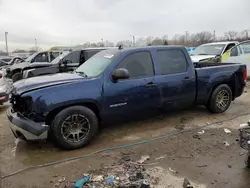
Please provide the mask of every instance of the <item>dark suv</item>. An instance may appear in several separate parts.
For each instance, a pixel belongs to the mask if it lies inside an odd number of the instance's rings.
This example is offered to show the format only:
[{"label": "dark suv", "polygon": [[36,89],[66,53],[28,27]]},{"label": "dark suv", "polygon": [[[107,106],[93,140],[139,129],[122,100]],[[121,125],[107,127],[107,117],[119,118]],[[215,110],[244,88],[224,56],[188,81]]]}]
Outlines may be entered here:
[{"label": "dark suv", "polygon": [[50,63],[35,63],[31,64],[28,66],[24,67],[18,76],[19,77],[13,78],[13,82],[15,82],[21,79],[29,78],[32,77],[45,75],[58,73],[69,72],[73,71],[91,57],[102,50],[108,49],[106,48],[86,48],[88,49],[79,50],[75,50],[70,52],[66,54],[65,53],[60,55],[56,58]]}]

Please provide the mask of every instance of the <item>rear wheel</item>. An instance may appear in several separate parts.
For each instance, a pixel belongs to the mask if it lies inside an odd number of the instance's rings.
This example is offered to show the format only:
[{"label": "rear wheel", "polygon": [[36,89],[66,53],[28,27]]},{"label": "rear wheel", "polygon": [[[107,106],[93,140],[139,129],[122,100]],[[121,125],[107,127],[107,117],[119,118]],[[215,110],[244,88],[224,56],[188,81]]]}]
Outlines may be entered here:
[{"label": "rear wheel", "polygon": [[50,135],[54,143],[58,146],[63,149],[75,149],[80,148],[84,146],[89,143],[98,130],[98,120],[94,112],[88,108],[87,108],[83,106],[74,106],[65,109],[58,113],[52,123],[51,128],[51,135]]},{"label": "rear wheel", "polygon": [[12,81],[15,82],[22,79],[22,73],[20,72],[15,73],[12,77]]},{"label": "rear wheel", "polygon": [[231,103],[232,99],[232,92],[230,87],[226,84],[221,84],[223,85],[220,85],[216,88],[215,89],[212,94],[208,104],[206,106],[209,111],[213,113],[222,113],[226,111],[229,107]]}]

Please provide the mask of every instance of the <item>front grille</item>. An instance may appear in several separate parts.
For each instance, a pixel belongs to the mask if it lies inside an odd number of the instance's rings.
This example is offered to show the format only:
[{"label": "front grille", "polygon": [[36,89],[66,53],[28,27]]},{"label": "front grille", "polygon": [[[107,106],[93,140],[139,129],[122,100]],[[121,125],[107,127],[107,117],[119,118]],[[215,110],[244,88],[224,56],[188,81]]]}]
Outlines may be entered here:
[{"label": "front grille", "polygon": [[32,100],[28,100],[31,98],[27,98],[21,97],[21,96],[17,94],[11,93],[10,100],[9,100],[12,106],[13,111],[15,112],[19,112],[23,115],[27,117],[31,113],[32,109]]}]

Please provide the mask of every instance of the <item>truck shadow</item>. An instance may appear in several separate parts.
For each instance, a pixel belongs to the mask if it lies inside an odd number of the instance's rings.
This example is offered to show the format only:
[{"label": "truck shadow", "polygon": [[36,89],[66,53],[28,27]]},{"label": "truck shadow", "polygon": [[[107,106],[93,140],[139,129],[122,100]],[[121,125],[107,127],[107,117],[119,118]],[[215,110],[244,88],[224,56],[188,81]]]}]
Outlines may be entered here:
[{"label": "truck shadow", "polygon": [[15,160],[22,160],[18,161],[26,165],[39,164],[53,161],[84,154],[85,153],[90,153],[94,151],[109,147],[117,146],[126,144],[167,134],[171,132],[179,130],[185,128],[185,124],[190,123],[195,117],[208,116],[212,115],[203,107],[197,106],[184,111],[179,111],[164,113],[164,112],[144,114],[134,117],[127,118],[126,120],[121,119],[120,121],[102,125],[99,132],[90,144],[85,147],[81,149],[71,151],[67,151],[61,150],[55,147],[48,141],[31,142],[19,141],[16,145],[15,150],[12,149],[12,152],[15,152]]}]

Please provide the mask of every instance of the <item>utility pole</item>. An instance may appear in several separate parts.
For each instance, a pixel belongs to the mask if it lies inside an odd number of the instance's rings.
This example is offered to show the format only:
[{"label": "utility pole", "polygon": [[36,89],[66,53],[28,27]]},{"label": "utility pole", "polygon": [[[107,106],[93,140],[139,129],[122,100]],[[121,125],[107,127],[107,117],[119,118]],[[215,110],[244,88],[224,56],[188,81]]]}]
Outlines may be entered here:
[{"label": "utility pole", "polygon": [[7,38],[8,32],[5,32],[5,38],[6,48],[6,52],[8,56],[8,43]]},{"label": "utility pole", "polygon": [[35,37],[35,43],[36,51],[38,52],[37,39]]},{"label": "utility pole", "polygon": [[187,46],[187,41],[188,35],[188,31],[186,31],[185,34],[185,46]]},{"label": "utility pole", "polygon": [[216,41],[216,36],[215,31],[214,29],[213,38],[214,36],[214,41]]},{"label": "utility pole", "polygon": [[135,45],[135,36],[133,35],[129,35],[132,36],[132,43],[134,47]]}]

